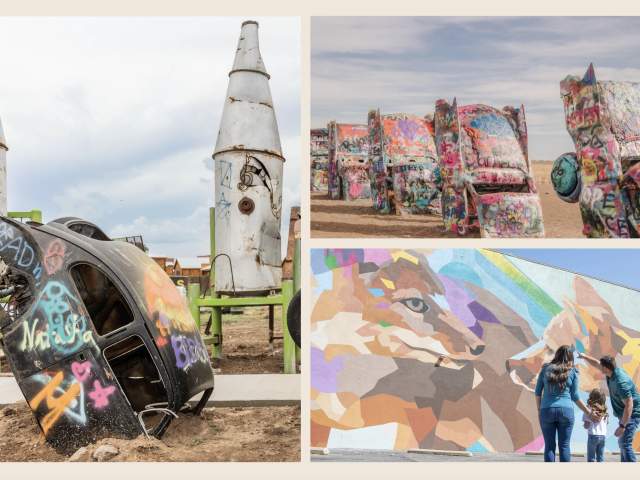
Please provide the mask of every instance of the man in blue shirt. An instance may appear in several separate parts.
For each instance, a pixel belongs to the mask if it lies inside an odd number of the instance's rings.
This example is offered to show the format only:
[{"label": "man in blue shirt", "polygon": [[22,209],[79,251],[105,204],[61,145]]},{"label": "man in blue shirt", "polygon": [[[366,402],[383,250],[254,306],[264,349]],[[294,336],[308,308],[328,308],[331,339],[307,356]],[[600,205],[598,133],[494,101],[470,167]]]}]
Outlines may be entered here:
[{"label": "man in blue shirt", "polygon": [[614,414],[619,419],[619,425],[615,432],[620,448],[621,462],[636,462],[636,457],[633,448],[633,440],[636,430],[640,424],[640,396],[631,378],[622,368],[616,366],[615,359],[610,356],[604,356],[599,361],[585,354],[579,355],[593,365],[599,367],[606,377],[609,394]]}]

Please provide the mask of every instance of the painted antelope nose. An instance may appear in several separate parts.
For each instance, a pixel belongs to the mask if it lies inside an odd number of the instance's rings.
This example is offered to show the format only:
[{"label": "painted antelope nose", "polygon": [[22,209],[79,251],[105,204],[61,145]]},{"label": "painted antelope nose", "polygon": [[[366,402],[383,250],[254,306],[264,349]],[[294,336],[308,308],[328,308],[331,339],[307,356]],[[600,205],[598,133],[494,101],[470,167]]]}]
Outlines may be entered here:
[{"label": "painted antelope nose", "polygon": [[475,356],[482,354],[482,353],[485,349],[485,345],[483,344],[481,344],[470,348],[470,353]]}]

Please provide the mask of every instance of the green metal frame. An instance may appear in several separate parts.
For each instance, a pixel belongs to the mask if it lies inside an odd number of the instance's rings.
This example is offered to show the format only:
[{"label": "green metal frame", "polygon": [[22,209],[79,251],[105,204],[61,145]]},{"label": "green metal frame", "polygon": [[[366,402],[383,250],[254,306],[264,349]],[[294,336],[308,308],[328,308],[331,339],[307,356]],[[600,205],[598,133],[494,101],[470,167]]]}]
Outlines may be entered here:
[{"label": "green metal frame", "polygon": [[[199,328],[201,308],[210,308],[212,312],[211,336],[204,339],[206,344],[211,344],[212,356],[218,359],[222,358],[223,335],[222,330],[222,309],[228,307],[281,306],[281,317],[283,336],[283,348],[284,374],[296,374],[296,362],[300,354],[289,332],[286,319],[287,309],[294,295],[300,288],[300,240],[298,239],[295,246],[294,265],[294,272],[293,279],[283,279],[280,293],[270,295],[250,297],[230,297],[218,295],[212,287],[211,294],[206,296],[201,296],[201,289],[199,284],[189,283],[188,288],[188,295],[190,310]],[[215,257],[215,208],[211,207],[210,212],[210,238],[211,258]],[[209,278],[210,286],[215,285],[215,269],[212,264]]]},{"label": "green metal frame", "polygon": [[18,211],[8,212],[8,217],[21,220],[24,219],[28,219],[34,222],[42,223],[42,214],[41,210],[32,210],[30,211]]}]

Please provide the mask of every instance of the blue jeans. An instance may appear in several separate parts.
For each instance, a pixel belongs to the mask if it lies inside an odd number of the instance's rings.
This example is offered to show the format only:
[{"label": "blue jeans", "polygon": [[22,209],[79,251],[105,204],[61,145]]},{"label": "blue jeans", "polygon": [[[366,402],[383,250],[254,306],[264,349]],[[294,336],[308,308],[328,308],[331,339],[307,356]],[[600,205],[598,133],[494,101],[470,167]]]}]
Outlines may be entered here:
[{"label": "blue jeans", "polygon": [[606,436],[602,435],[588,435],[587,450],[587,458],[588,462],[604,462],[604,452]]},{"label": "blue jeans", "polygon": [[636,462],[636,456],[633,449],[633,440],[635,432],[638,427],[640,422],[640,418],[630,418],[622,435],[618,438],[618,442],[620,449],[620,454],[621,462]]},{"label": "blue jeans", "polygon": [[573,408],[561,407],[551,407],[540,409],[540,424],[545,444],[544,453],[544,462],[555,462],[556,436],[557,435],[559,454],[561,462],[570,462],[571,458],[570,449],[570,440],[574,422],[574,413]]}]

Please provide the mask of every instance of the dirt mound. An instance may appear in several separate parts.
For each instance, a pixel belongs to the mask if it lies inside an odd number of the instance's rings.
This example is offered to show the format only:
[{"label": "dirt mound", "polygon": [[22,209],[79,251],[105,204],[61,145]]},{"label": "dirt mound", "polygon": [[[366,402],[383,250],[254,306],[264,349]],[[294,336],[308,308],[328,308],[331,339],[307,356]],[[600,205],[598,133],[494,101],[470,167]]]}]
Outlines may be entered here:
[{"label": "dirt mound", "polygon": [[[184,415],[174,420],[161,440],[142,436],[129,440],[113,438],[105,438],[87,446],[75,455],[77,461],[96,461],[98,449],[109,450],[108,446],[114,447],[110,461],[300,461],[300,407],[281,407],[245,407],[205,409],[199,417]],[[63,455],[51,447],[44,439],[27,404],[22,402],[0,409],[0,461],[68,461],[74,455]]]}]

